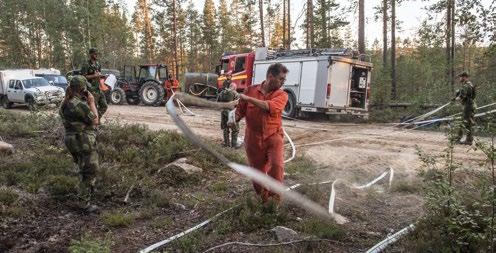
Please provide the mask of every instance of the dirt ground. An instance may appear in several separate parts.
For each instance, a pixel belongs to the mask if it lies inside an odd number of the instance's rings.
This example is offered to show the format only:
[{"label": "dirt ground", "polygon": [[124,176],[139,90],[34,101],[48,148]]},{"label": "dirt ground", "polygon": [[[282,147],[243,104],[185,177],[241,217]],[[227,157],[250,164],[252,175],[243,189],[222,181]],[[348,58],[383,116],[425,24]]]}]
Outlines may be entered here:
[{"label": "dirt ground", "polygon": [[[397,129],[390,124],[349,123],[330,122],[326,120],[307,121],[303,120],[283,120],[284,127],[296,146],[297,156],[305,156],[320,165],[320,169],[302,182],[292,175],[287,175],[285,184],[290,185],[298,183],[313,183],[338,179],[357,185],[365,184],[390,168],[394,169],[393,189],[399,185],[414,185],[417,179],[416,174],[421,164],[417,155],[417,148],[430,155],[442,155],[447,143],[446,137],[440,132]],[[355,190],[344,184],[338,184],[336,188],[337,193],[335,210],[350,220],[345,226],[348,236],[338,244],[336,252],[362,252],[392,233],[414,222],[422,213],[422,198],[416,190],[387,190],[387,179],[367,190]],[[212,215],[199,208],[193,215],[182,216],[176,220],[187,218],[187,222],[175,223],[175,229],[157,233],[148,230],[146,225],[116,232],[119,237],[124,239],[120,246],[114,249],[118,252],[132,252],[185,230],[201,222]],[[110,121],[117,121],[124,124],[146,124],[151,130],[166,129],[173,130],[177,128],[167,113],[165,107],[121,106],[111,105],[103,120]],[[220,145],[222,138],[222,133],[220,129],[220,113],[212,110],[190,107],[196,116],[181,115],[184,121],[199,135]],[[472,150],[465,146],[456,146],[454,159],[460,162],[477,164],[483,161],[484,157],[480,152]],[[251,191],[250,182],[233,172],[221,176],[230,184],[235,184],[237,194],[244,194]],[[254,237],[243,238],[243,234],[228,236],[225,240],[234,239],[251,242],[263,242],[268,240],[263,231]],[[218,252],[260,252],[255,248],[238,248],[233,246],[224,248]],[[90,221],[81,220],[74,223],[65,223],[71,226],[92,226]],[[329,193],[331,185],[323,185],[316,188],[324,195]],[[13,110],[23,114],[28,111],[21,107]],[[208,202],[199,206],[208,209],[213,208]],[[326,207],[328,200],[322,199],[319,203]],[[290,147],[288,143],[286,155],[290,156]],[[241,136],[245,128],[242,121],[241,128]],[[195,190],[200,191],[203,186],[199,185]],[[60,213],[58,217],[65,217],[66,213]],[[330,244],[329,250],[336,245]],[[136,234],[142,237],[138,240]],[[70,229],[62,226],[63,230]]]},{"label": "dirt ground", "polygon": [[[326,120],[309,121],[303,120],[283,120],[284,128],[295,143],[297,156],[305,156],[323,166],[309,182],[320,182],[339,178],[355,184],[360,185],[370,181],[389,168],[394,169],[394,184],[408,184],[417,180],[416,175],[421,164],[416,153],[418,149],[430,155],[442,155],[447,143],[446,135],[441,132],[398,129],[390,124],[348,123],[330,122]],[[353,231],[364,234],[357,236],[369,238],[371,245],[381,240],[388,234],[398,230],[413,222],[421,215],[423,202],[418,193],[402,192],[387,192],[384,188],[385,182],[374,188],[383,194],[374,194],[369,191],[352,190],[345,185],[338,185],[337,190],[336,211],[344,215],[352,221],[346,225]],[[152,129],[177,129],[164,107],[111,106],[106,120],[117,120],[124,123],[144,123]],[[181,116],[196,133],[220,144],[222,139],[219,112],[193,107],[192,110],[197,116]],[[460,162],[477,164],[484,160],[482,153],[474,151],[465,146],[456,146],[454,159]],[[289,175],[285,183],[289,185],[296,183]],[[290,155],[290,148],[288,143],[286,155]],[[319,190],[328,191],[331,187],[324,187]],[[244,129],[244,123],[241,123],[241,134]]]}]

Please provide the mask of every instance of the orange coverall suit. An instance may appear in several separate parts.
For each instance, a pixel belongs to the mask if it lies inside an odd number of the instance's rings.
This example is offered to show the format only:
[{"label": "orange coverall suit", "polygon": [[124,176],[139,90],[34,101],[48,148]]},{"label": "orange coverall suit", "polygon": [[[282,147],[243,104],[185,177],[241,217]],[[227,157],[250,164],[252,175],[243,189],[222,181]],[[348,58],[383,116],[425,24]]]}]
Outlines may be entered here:
[{"label": "orange coverall suit", "polygon": [[[262,85],[249,86],[245,91],[245,95],[268,102],[269,108],[268,112],[246,101],[240,101],[236,111],[236,118],[241,120],[244,116],[246,120],[245,143],[245,147],[248,159],[249,165],[270,176],[280,182],[283,182],[284,170],[284,161],[283,157],[284,153],[282,122],[282,112],[287,102],[288,98],[287,93],[280,89],[274,91],[264,95],[261,89]],[[280,201],[280,196],[267,190],[266,188],[254,182],[253,184],[257,194],[261,196],[262,199],[265,203],[269,197],[273,197],[275,201]]]}]

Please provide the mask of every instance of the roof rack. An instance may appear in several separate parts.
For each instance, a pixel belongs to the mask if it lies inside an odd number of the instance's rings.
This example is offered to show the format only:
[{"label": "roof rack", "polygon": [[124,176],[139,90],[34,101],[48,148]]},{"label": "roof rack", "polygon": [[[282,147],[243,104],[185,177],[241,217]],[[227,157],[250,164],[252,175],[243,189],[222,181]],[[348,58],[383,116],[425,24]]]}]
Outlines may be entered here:
[{"label": "roof rack", "polygon": [[313,49],[309,49],[287,50],[279,50],[281,51],[268,50],[267,55],[267,60],[279,58],[289,58],[307,56],[332,56],[353,57],[353,50],[346,48],[315,48]]}]

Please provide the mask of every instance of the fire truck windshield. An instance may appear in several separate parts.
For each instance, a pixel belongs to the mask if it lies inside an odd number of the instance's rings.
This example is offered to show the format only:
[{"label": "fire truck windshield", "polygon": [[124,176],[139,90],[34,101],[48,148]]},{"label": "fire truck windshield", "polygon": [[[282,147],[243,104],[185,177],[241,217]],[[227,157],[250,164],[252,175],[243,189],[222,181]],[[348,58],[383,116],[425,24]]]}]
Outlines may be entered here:
[{"label": "fire truck windshield", "polygon": [[221,70],[225,73],[229,72],[228,71],[229,61],[229,59],[223,59],[222,62],[222,66]]},{"label": "fire truck windshield", "polygon": [[237,57],[236,60],[234,73],[236,73],[244,71],[246,68],[246,57],[244,56],[240,57]]}]

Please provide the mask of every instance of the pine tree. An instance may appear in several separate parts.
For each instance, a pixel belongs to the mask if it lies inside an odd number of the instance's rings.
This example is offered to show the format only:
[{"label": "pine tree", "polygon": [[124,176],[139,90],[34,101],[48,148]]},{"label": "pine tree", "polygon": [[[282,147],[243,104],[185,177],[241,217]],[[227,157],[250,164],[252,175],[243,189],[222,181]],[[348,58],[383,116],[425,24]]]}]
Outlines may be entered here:
[{"label": "pine tree", "polygon": [[153,28],[152,19],[150,12],[150,6],[147,0],[137,0],[135,8],[135,13],[133,14],[133,18],[135,30],[138,36],[138,44],[140,45],[142,57],[146,60],[150,62],[154,61],[155,55],[155,32]]},{"label": "pine tree", "polygon": [[217,28],[215,20],[216,20],[216,15],[215,6],[213,0],[205,0],[203,12],[203,23],[202,27],[203,41],[206,55],[205,60],[205,66],[208,70],[212,69],[217,61],[215,53],[218,48],[218,37]]},{"label": "pine tree", "polygon": [[334,0],[317,0],[315,6],[313,21],[314,27],[314,33],[315,47],[325,48],[328,47],[335,47],[342,43],[339,38],[331,38],[331,32],[347,24],[341,17],[344,15],[337,14],[343,11],[340,11],[340,5]]}]

